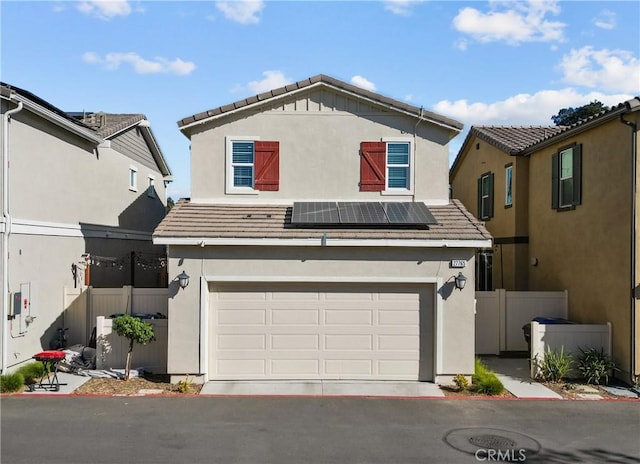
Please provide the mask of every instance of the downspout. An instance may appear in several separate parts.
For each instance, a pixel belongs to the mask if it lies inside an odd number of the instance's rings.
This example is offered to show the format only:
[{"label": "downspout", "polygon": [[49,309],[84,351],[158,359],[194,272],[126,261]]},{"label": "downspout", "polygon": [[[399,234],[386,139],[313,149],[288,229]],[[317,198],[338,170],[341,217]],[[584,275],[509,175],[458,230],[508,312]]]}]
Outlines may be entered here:
[{"label": "downspout", "polygon": [[2,235],[2,290],[3,288],[1,321],[2,327],[2,365],[0,368],[0,373],[5,374],[7,363],[8,337],[8,311],[10,303],[9,298],[8,257],[9,236],[11,232],[11,217],[9,213],[8,189],[9,171],[9,146],[8,142],[9,136],[9,121],[11,116],[23,109],[23,103],[19,100],[16,108],[6,111],[3,116],[3,133],[2,156],[2,186],[3,184],[2,218],[4,225],[4,229]]},{"label": "downspout", "polygon": [[421,106],[418,120],[415,126],[414,125],[413,144],[414,151],[413,158],[413,164],[411,167],[411,186],[413,191],[412,200],[415,203],[416,193],[416,186],[415,182],[416,174],[416,168],[415,164],[417,163],[417,129],[419,125],[423,118],[423,106]]},{"label": "downspout", "polygon": [[631,192],[632,196],[631,207],[631,268],[630,276],[631,282],[631,365],[630,373],[633,380],[640,373],[636,372],[635,345],[636,314],[635,307],[635,301],[637,296],[636,253],[636,229],[637,225],[636,204],[637,180],[637,134],[638,128],[636,123],[624,119],[624,113],[620,115],[620,121],[624,124],[632,128],[632,138],[631,142],[632,152],[632,175]]}]

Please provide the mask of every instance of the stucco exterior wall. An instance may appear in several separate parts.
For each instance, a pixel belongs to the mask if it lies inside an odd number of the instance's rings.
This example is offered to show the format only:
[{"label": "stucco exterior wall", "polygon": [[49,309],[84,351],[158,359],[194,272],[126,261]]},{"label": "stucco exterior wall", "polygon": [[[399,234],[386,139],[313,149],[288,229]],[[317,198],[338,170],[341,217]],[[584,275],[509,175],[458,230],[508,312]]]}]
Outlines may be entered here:
[{"label": "stucco exterior wall", "polygon": [[[50,124],[24,110],[13,116],[10,126],[9,148],[11,167],[9,184],[11,213],[14,218],[36,221],[77,224],[81,223],[107,225],[141,231],[152,232],[165,215],[165,188],[160,173],[132,160],[111,148],[98,148]],[[129,166],[138,168],[138,191],[129,190]],[[155,177],[156,198],[147,196],[147,179],[150,174]]]},{"label": "stucco exterior wall", "polygon": [[283,283],[290,280],[303,281],[305,277],[312,279],[337,279],[345,283],[362,279],[383,282],[391,277],[396,279],[439,278],[442,283],[436,290],[442,300],[441,322],[433,337],[439,336],[441,363],[439,375],[471,374],[473,370],[474,348],[474,288],[470,285],[461,291],[453,288],[453,276],[457,275],[458,269],[449,269],[449,259],[463,259],[468,261],[463,271],[471,283],[474,278],[474,264],[473,249],[361,248],[306,247],[302,248],[274,247],[198,247],[170,246],[169,251],[169,279],[173,279],[183,270],[191,277],[189,286],[182,291],[174,280],[169,287],[169,343],[168,372],[175,375],[201,373],[200,360],[200,300],[202,291],[209,292],[208,286],[201,288],[201,277],[211,278],[237,276],[237,281],[282,278]]},{"label": "stucco exterior wall", "polygon": [[[503,288],[507,290],[528,290],[528,247],[526,240],[528,233],[528,178],[529,162],[527,158],[511,156],[491,144],[473,136],[469,142],[455,171],[451,177],[452,197],[459,199],[470,212],[479,218],[477,180],[483,175],[490,172],[494,174],[494,216],[485,221],[485,226],[494,238],[493,279],[494,288]],[[505,206],[506,186],[505,166],[512,163],[512,207]]]},{"label": "stucco exterior wall", "polygon": [[[569,290],[569,319],[584,323],[604,323],[610,321],[613,326],[613,358],[627,377],[630,369],[631,351],[631,317],[629,283],[631,264],[631,196],[632,166],[630,130],[616,119],[593,130],[584,132],[533,154],[530,160],[530,201],[529,220],[531,257],[537,259],[538,265],[530,268],[529,279],[531,290]],[[558,211],[551,208],[551,156],[560,149],[575,142],[582,144],[582,203],[573,210]]]},{"label": "stucco exterior wall", "polygon": [[[358,183],[360,179],[360,143],[364,141],[378,141],[386,137],[397,137],[415,143],[414,193],[416,200],[434,204],[445,204],[448,198],[448,142],[455,132],[422,120],[416,127],[417,119],[345,98],[328,90],[316,90],[295,96],[278,106],[267,109],[247,110],[191,129],[191,174],[192,202],[230,202],[263,203],[323,200],[388,201],[397,200],[412,201],[413,195],[391,196],[375,192],[360,192]],[[280,180],[279,191],[262,191],[255,195],[225,195],[225,156],[227,136],[254,136],[266,141],[280,141]]]}]

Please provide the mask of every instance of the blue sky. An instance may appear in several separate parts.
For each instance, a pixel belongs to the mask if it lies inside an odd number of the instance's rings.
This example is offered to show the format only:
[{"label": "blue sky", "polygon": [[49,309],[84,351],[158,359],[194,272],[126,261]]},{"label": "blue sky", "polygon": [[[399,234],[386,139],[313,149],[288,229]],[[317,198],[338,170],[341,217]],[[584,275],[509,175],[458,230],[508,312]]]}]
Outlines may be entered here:
[{"label": "blue sky", "polygon": [[611,106],[640,94],[640,2],[636,1],[352,1],[61,1],[33,2],[1,0],[0,7],[0,79],[30,91],[66,111],[101,111],[119,113],[145,113],[175,176],[168,192],[174,199],[190,195],[189,141],[178,131],[176,122],[184,117],[322,73],[462,121],[466,130],[450,143],[452,161],[471,125],[552,125],[550,117],[563,107],[579,106],[596,99]]}]

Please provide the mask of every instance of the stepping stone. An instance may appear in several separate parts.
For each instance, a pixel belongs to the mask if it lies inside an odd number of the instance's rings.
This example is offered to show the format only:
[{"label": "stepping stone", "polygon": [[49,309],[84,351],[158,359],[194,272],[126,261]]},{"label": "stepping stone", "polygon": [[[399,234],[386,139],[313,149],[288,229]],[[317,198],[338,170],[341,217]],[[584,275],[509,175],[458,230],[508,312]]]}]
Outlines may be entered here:
[{"label": "stepping stone", "polygon": [[585,385],[581,385],[576,387],[576,390],[583,393],[590,393],[595,394],[599,392],[599,390],[593,387]]},{"label": "stepping stone", "polygon": [[138,394],[144,395],[155,394],[162,394],[164,390],[160,389],[140,389],[138,392]]},{"label": "stepping stone", "polygon": [[629,389],[617,387],[603,387],[604,390],[613,395],[618,396],[630,398],[638,398],[638,395],[633,391]]},{"label": "stepping stone", "polygon": [[578,399],[589,400],[600,400],[604,398],[601,395],[589,393],[578,393],[577,395]]}]

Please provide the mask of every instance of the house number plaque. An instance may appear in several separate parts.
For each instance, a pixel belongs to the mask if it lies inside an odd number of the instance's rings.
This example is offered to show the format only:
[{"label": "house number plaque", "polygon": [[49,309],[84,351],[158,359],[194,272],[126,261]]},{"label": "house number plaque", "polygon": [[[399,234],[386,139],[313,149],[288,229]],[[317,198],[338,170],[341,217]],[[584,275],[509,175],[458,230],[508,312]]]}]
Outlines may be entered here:
[{"label": "house number plaque", "polygon": [[450,261],[450,268],[464,268],[466,265],[466,260],[454,259]]}]

